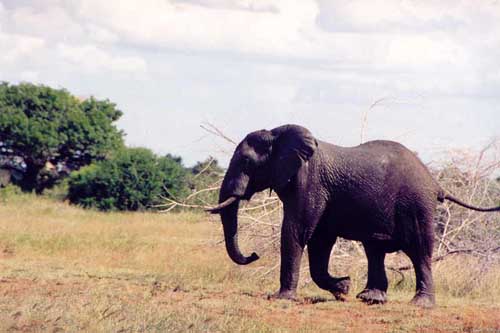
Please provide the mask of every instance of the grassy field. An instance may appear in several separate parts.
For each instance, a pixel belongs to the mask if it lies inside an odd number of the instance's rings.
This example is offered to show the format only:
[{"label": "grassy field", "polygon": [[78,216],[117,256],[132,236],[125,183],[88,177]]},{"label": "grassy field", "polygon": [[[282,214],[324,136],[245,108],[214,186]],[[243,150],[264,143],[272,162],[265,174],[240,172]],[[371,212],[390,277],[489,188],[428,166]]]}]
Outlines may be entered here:
[{"label": "grassy field", "polygon": [[[338,302],[328,293],[308,282],[307,274],[303,275],[299,301],[269,301],[266,296],[278,288],[278,279],[275,272],[261,279],[256,272],[266,271],[275,258],[264,258],[249,267],[236,267],[226,256],[223,244],[218,242],[221,236],[221,225],[201,214],[103,213],[88,211],[31,196],[15,196],[0,200],[0,331],[42,331],[135,332],[139,331],[220,332],[246,331],[251,332],[285,331],[300,332],[346,332],[500,332],[500,267],[495,267],[484,274],[480,280],[469,278],[472,265],[463,265],[465,259],[457,258],[441,262],[435,268],[438,307],[429,311],[408,305],[413,293],[413,280],[409,278],[397,287],[391,284],[389,304],[381,306],[367,306],[354,298],[365,282],[365,267],[355,267],[349,273],[353,279],[352,291],[346,302]],[[392,283],[398,276],[390,274]]]}]

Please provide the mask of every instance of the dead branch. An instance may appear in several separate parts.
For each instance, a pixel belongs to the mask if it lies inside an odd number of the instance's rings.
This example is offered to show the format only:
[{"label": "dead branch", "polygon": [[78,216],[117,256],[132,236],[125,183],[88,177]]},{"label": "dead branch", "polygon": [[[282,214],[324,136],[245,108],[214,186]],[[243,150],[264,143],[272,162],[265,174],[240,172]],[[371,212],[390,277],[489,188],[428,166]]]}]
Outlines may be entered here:
[{"label": "dead branch", "polygon": [[368,109],[363,112],[362,117],[361,123],[360,138],[360,143],[363,143],[365,140],[365,131],[367,126],[368,118],[368,113],[378,105],[379,105],[388,99],[388,97],[384,97],[374,101],[369,107]]},{"label": "dead branch", "polygon": [[198,178],[201,175],[209,169],[212,164],[215,160],[211,155],[210,158],[206,166],[196,174],[193,178],[194,179]]},{"label": "dead branch", "polygon": [[[432,263],[439,262],[452,255],[463,254],[474,254],[482,256],[485,256],[485,254],[480,252],[475,249],[456,249],[458,250],[453,250],[443,255],[436,257],[432,260]],[[413,265],[404,265],[406,266],[401,266],[396,268],[394,267],[388,267],[388,269],[395,271],[402,271],[409,270],[413,269]],[[488,251],[493,253],[496,252],[500,250],[500,246],[490,250]]]},{"label": "dead branch", "polygon": [[205,206],[192,204],[188,204],[180,202],[167,198],[162,198],[164,199],[168,202],[167,204],[163,204],[152,206],[157,208],[166,207],[168,208],[158,211],[162,213],[168,212],[177,207],[191,208],[204,209],[208,209],[212,207],[210,206]]},{"label": "dead branch", "polygon": [[388,269],[398,274],[399,274],[401,279],[395,284],[396,287],[400,285],[404,282],[405,278],[404,272],[403,274],[399,269],[397,269],[392,267],[388,267]]},{"label": "dead branch", "polygon": [[183,200],[184,203],[191,199],[192,198],[199,195],[199,194],[212,191],[216,191],[219,190],[219,186],[215,186],[217,187],[210,187],[199,190],[194,192],[188,196]]},{"label": "dead branch", "polygon": [[204,122],[206,123],[200,125],[200,127],[209,133],[210,133],[227,141],[233,144],[233,145],[237,145],[237,143],[224,134],[221,130],[214,125],[208,122]]}]

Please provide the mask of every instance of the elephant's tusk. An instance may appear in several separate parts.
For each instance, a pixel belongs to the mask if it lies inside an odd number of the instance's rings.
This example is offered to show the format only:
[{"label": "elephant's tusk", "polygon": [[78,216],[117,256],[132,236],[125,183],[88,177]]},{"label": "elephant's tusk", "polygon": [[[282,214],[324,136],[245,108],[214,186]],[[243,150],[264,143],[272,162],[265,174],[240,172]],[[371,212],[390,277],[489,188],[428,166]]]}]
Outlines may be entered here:
[{"label": "elephant's tusk", "polygon": [[209,212],[213,214],[219,213],[219,211],[226,207],[230,205],[237,200],[237,197],[233,196],[231,196],[223,202],[213,207],[205,209],[205,211]]}]

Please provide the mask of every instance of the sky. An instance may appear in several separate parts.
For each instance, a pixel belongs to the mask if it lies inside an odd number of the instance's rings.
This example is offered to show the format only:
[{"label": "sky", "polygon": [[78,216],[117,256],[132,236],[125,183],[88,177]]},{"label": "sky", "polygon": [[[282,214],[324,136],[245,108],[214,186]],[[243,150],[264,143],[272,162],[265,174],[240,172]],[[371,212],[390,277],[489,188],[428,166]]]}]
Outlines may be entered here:
[{"label": "sky", "polygon": [[352,146],[371,139],[397,140],[416,152],[427,162],[449,149],[479,149],[500,136],[500,1],[330,0],[0,0],[0,80],[15,83],[26,81],[66,89],[78,97],[92,96],[113,101],[125,113],[117,125],[126,132],[126,143],[131,146],[145,146],[160,154],[170,153],[181,156],[188,166],[211,155],[226,164],[235,146],[199,127],[209,122],[237,142],[251,131],[292,123],[306,126],[318,139],[345,146]]}]

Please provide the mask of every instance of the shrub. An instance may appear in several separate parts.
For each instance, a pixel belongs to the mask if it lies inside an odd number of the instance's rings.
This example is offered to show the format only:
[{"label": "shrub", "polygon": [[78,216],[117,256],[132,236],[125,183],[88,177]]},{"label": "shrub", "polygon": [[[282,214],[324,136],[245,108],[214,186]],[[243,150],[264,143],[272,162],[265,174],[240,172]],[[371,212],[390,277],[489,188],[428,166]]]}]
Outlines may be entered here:
[{"label": "shrub", "polygon": [[159,158],[149,150],[144,148],[128,148],[119,151],[108,160],[100,161],[83,168],[71,174],[69,181],[68,198],[73,203],[102,210],[142,210],[150,208],[159,203],[162,197],[181,195],[185,188],[185,172],[180,159],[169,155]]}]

